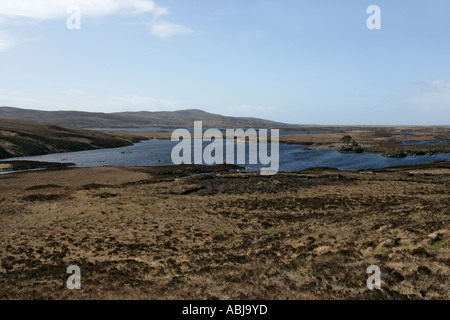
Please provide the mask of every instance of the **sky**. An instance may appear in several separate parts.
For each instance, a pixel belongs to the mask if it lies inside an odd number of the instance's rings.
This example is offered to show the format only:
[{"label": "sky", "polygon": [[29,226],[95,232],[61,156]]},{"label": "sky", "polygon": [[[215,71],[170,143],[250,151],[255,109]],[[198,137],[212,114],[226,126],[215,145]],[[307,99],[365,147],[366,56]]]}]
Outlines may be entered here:
[{"label": "sky", "polygon": [[[320,0],[312,1],[290,0],[0,0],[0,105],[41,110],[72,110],[106,112],[131,111],[169,111],[185,109],[199,109],[224,115],[256,117],[294,124],[426,125],[450,125],[450,1],[446,0]],[[371,4],[380,7],[380,29],[368,29],[367,22],[374,12],[366,13]]]}]

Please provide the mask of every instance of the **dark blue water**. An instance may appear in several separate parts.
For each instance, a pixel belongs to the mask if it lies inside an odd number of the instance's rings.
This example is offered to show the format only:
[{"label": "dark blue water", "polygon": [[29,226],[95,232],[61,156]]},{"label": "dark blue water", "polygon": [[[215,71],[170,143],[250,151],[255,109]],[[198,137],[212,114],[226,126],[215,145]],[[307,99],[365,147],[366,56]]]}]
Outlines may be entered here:
[{"label": "dark blue water", "polygon": [[[280,166],[279,171],[289,172],[314,167],[331,167],[344,170],[354,170],[413,164],[442,160],[450,161],[450,154],[440,154],[432,156],[426,155],[413,157],[409,156],[404,158],[387,158],[379,155],[371,154],[363,154],[339,153],[335,151],[323,150],[300,150],[305,146],[295,145],[280,145]],[[78,166],[83,167],[110,166],[149,166],[172,165],[171,154],[172,148],[179,142],[173,142],[169,140],[152,140],[138,143],[133,146],[120,148],[94,150],[77,152],[53,154],[30,157],[13,158],[7,160],[27,160],[57,162],[74,163]],[[268,167],[259,165],[250,165],[246,164],[245,167],[249,167],[248,171],[258,171],[262,167]],[[247,160],[248,158],[248,148],[247,150]]]},{"label": "dark blue water", "polygon": [[446,142],[432,141],[402,141],[401,143],[404,145],[441,145],[450,144],[450,142]]}]

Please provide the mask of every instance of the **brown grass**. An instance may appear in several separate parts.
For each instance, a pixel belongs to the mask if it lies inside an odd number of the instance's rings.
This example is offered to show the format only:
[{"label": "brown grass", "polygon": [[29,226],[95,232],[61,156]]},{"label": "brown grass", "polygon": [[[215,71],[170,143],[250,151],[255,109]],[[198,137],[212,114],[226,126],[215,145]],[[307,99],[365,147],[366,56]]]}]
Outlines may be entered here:
[{"label": "brown grass", "polygon": [[[257,174],[220,172],[208,175],[187,176],[200,170],[189,166],[149,168],[85,168],[23,173],[1,176],[0,193],[0,298],[7,299],[299,299],[450,299],[450,269],[449,162],[358,172],[347,172],[324,168],[264,177]],[[366,289],[366,268],[373,264],[380,266],[382,273],[382,288],[379,292]],[[67,266],[77,264],[82,271],[82,290],[69,290],[65,288]]]}]

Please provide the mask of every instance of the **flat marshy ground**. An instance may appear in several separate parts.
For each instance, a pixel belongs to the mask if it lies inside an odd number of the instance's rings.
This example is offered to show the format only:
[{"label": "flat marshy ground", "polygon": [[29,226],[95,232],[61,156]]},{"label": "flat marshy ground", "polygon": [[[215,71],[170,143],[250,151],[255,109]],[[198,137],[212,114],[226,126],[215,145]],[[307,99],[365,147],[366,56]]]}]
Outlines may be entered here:
[{"label": "flat marshy ground", "polygon": [[[342,151],[343,146],[351,149],[352,144],[346,145],[341,140],[342,136],[349,135],[357,144],[358,152],[375,153],[390,157],[403,157],[408,155],[417,156],[428,154],[450,153],[450,144],[439,144],[439,142],[450,142],[450,126],[434,126],[396,127],[392,126],[378,127],[360,127],[343,126],[341,127],[320,127],[314,128],[310,131],[318,130],[316,131],[328,130],[330,133],[314,134],[292,134],[280,136],[280,142],[290,144],[310,145],[309,149],[316,150],[333,150]],[[403,145],[401,141],[420,142],[430,142],[430,144],[424,145]],[[438,144],[433,144],[433,142],[438,142]]]},{"label": "flat marshy ground", "polygon": [[[214,174],[192,174],[212,171],[211,167],[188,166],[148,168],[72,168],[20,173],[0,176],[0,299],[300,299],[450,299],[450,221],[449,208],[450,162],[437,163],[355,172],[319,168],[267,177],[254,173],[230,172],[228,166],[214,167]],[[366,286],[369,265],[379,265],[382,273],[381,290],[369,291]],[[67,268],[72,264],[81,268],[81,290],[66,290]]]}]

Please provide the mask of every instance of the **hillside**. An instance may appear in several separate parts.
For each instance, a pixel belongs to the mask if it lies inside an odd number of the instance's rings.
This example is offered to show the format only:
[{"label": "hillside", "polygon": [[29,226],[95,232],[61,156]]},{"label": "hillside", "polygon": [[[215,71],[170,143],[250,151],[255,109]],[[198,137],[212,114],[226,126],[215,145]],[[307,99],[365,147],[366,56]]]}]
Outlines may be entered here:
[{"label": "hillside", "polygon": [[10,120],[0,119],[0,159],[13,157],[39,155],[51,153],[79,151],[84,150],[129,146],[138,141],[138,137],[132,137],[126,138],[100,132],[77,129],[72,129],[49,125],[39,124],[32,122],[17,120]]},{"label": "hillside", "polygon": [[195,109],[178,111],[148,112],[144,111],[140,112],[98,113],[71,111],[47,111],[31,110],[7,107],[0,107],[0,119],[15,119],[75,128],[129,128],[152,127],[188,128],[193,126],[194,121],[203,121],[203,127],[225,128],[235,128],[256,127],[260,128],[283,127],[287,127],[286,124],[255,118],[231,117],[214,114]]}]

